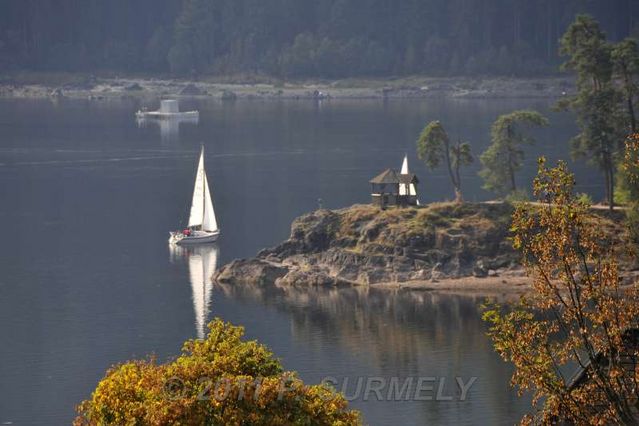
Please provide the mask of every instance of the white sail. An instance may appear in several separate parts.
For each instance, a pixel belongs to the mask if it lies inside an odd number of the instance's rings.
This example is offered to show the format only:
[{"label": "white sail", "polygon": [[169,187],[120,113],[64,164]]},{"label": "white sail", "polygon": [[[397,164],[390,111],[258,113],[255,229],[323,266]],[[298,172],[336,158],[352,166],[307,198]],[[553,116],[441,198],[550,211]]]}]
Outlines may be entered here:
[{"label": "white sail", "polygon": [[402,165],[400,174],[407,174],[409,173],[408,164],[407,155],[405,155]]},{"label": "white sail", "polygon": [[215,231],[218,229],[209,189],[209,187],[204,166],[204,150],[202,149],[197,169],[188,226],[190,227],[195,226],[201,226],[203,231]]},{"label": "white sail", "polygon": [[204,172],[204,193],[205,197],[204,208],[204,216],[202,224],[202,229],[208,231],[214,231],[218,230],[218,227],[212,202],[208,180]]},{"label": "white sail", "polygon": [[[400,174],[405,175],[409,173],[407,156],[405,154],[402,165],[401,169]],[[399,187],[399,194],[402,195],[407,195],[407,185],[405,184],[400,184]]]},{"label": "white sail", "polygon": [[195,322],[198,338],[204,338],[206,335],[206,327],[210,310],[211,298],[213,286],[211,279],[217,267],[218,249],[216,246],[201,246],[194,249],[188,253],[188,263],[190,283],[192,290],[193,304],[195,315]]},{"label": "white sail", "polygon": [[[400,185],[399,192],[400,195],[407,195],[408,191],[408,195],[415,196],[417,195],[415,185],[411,183],[410,185],[402,184]],[[410,173],[409,171],[407,155],[405,155],[402,165],[400,174],[405,175]],[[418,206],[419,204],[419,200],[416,200]]]}]

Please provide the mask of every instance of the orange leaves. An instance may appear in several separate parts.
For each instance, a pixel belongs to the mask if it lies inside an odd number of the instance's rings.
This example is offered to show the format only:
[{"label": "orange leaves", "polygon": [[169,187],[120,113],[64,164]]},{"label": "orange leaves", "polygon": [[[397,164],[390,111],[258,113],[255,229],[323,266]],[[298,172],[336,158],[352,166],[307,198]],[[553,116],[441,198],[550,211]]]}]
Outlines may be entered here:
[{"label": "orange leaves", "polygon": [[[513,246],[522,252],[525,264],[534,280],[533,285],[534,293],[506,312],[494,307],[484,313],[484,319],[491,324],[489,332],[497,352],[516,367],[511,382],[520,389],[533,391],[533,405],[542,408],[541,422],[553,422],[558,418],[569,422],[592,424],[622,423],[627,419],[636,394],[634,370],[629,371],[622,362],[628,350],[627,338],[629,330],[636,329],[639,316],[639,294],[636,288],[622,290],[619,286],[619,273],[614,251],[596,221],[590,214],[588,204],[573,195],[574,177],[563,162],[552,168],[547,168],[545,160],[540,158],[538,175],[534,181],[534,193],[539,202],[520,204],[512,217]],[[569,364],[583,367],[583,378],[573,383],[565,373]],[[528,416],[521,424],[532,421]]]},{"label": "orange leaves", "polygon": [[639,184],[639,133],[633,133],[625,141],[624,161],[622,163],[622,168],[629,180],[634,184]]}]

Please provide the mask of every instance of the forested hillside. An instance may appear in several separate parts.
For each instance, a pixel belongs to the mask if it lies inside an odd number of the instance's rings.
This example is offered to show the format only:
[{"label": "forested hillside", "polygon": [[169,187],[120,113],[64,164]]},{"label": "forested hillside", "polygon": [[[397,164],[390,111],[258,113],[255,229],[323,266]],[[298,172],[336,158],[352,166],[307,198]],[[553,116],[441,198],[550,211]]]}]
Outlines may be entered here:
[{"label": "forested hillside", "polygon": [[540,75],[557,72],[558,58],[558,39],[578,12],[591,13],[601,24],[611,41],[639,33],[639,2],[631,0],[109,0],[2,0],[0,4],[0,70],[100,71],[194,74],[264,74],[287,78],[406,75],[411,74],[444,75]]}]

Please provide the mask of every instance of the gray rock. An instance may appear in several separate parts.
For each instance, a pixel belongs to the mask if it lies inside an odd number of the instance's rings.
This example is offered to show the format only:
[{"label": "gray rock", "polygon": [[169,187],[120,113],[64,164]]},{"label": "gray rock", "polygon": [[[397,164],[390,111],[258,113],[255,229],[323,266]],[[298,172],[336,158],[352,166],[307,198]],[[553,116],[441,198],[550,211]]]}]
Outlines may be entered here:
[{"label": "gray rock", "polygon": [[282,259],[279,258],[279,257],[272,255],[268,255],[270,256],[266,257],[266,261],[273,263],[282,263]]},{"label": "gray rock", "polygon": [[410,279],[413,280],[428,280],[432,278],[431,270],[429,269],[420,269],[410,275]]},{"label": "gray rock", "polygon": [[442,271],[442,264],[440,263],[436,263],[431,270],[430,277],[431,275],[431,280],[436,281],[445,278],[445,274]]},{"label": "gray rock", "polygon": [[193,83],[189,83],[181,89],[179,93],[180,95],[189,96],[200,96],[208,94]]},{"label": "gray rock", "polygon": [[325,99],[330,97],[330,95],[324,92],[318,90],[314,90],[312,94],[313,99],[320,100]]},{"label": "gray rock", "polygon": [[414,262],[414,268],[417,270],[431,269],[429,267],[430,265],[426,262],[422,260],[418,259],[415,259]]},{"label": "gray rock", "polygon": [[335,234],[339,225],[339,216],[335,213],[329,210],[322,209],[296,219],[292,224],[290,240],[301,242],[300,247],[305,252],[318,252],[328,249],[334,239]]},{"label": "gray rock", "polygon": [[49,96],[54,97],[64,97],[64,93],[62,89],[60,88],[56,88],[50,92]]},{"label": "gray rock", "polygon": [[488,276],[488,270],[482,260],[478,260],[475,264],[473,268],[473,276],[481,278]]},{"label": "gray rock", "polygon": [[232,91],[228,90],[224,90],[221,96],[221,99],[227,101],[233,101],[237,99],[237,94]]},{"label": "gray rock", "polygon": [[319,272],[308,271],[292,270],[282,277],[275,280],[275,284],[281,286],[301,286],[305,287],[309,286],[318,287],[327,287],[348,285],[352,284],[347,281],[338,277],[335,277],[325,273]]},{"label": "gray rock", "polygon": [[360,271],[360,267],[350,264],[352,265],[346,265],[338,269],[336,276],[339,278],[350,281],[357,281]]},{"label": "gray rock", "polygon": [[139,91],[143,90],[143,88],[140,84],[136,83],[132,83],[132,84],[125,86],[124,90],[129,91]]},{"label": "gray rock", "polygon": [[247,260],[243,259],[241,260],[235,260],[221,268],[214,274],[213,279],[219,283],[238,284],[265,285],[274,283],[276,279],[288,274],[288,269],[284,266],[275,264],[258,259],[253,259]]},{"label": "gray rock", "polygon": [[388,271],[381,269],[371,269],[362,271],[359,275],[357,281],[363,284],[369,285],[378,283],[387,282],[391,282],[392,278]]},{"label": "gray rock", "polygon": [[518,266],[510,269],[504,272],[503,275],[506,275],[510,277],[525,277],[527,274],[526,270],[522,267]]}]

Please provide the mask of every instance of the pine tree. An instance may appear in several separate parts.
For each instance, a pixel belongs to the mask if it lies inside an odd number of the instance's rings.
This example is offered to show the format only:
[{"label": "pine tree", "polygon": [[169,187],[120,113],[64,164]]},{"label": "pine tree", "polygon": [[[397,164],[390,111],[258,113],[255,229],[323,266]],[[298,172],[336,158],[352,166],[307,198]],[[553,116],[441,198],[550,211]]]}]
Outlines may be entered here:
[{"label": "pine tree", "polygon": [[613,66],[612,55],[612,47],[606,40],[606,36],[592,17],[580,14],[561,38],[561,54],[569,58],[562,66],[563,69],[573,71],[577,74],[577,95],[559,102],[558,107],[572,110],[576,112],[580,133],[571,140],[574,157],[588,157],[590,161],[603,171],[608,204],[612,210],[614,203],[614,186],[616,163],[624,137],[624,131],[619,109],[621,94],[613,84],[612,77]]},{"label": "pine tree", "polygon": [[515,175],[522,165],[524,157],[522,146],[535,143],[533,139],[522,132],[522,126],[532,127],[548,126],[548,119],[536,111],[524,110],[519,110],[499,116],[492,126],[491,131],[492,145],[479,157],[484,168],[478,173],[484,180],[484,188],[502,195],[508,194],[516,191],[517,187]]},{"label": "pine tree", "polygon": [[452,183],[454,188],[456,201],[459,202],[463,201],[461,186],[460,167],[473,163],[473,156],[470,148],[470,144],[459,140],[456,144],[451,144],[450,140],[442,124],[438,121],[432,121],[426,125],[421,133],[417,142],[417,147],[418,157],[423,160],[427,167],[431,169],[435,169],[443,162],[446,166]]}]

